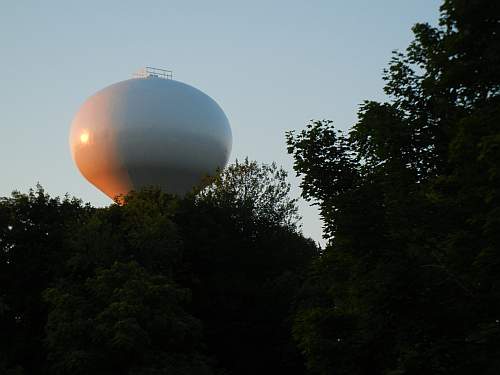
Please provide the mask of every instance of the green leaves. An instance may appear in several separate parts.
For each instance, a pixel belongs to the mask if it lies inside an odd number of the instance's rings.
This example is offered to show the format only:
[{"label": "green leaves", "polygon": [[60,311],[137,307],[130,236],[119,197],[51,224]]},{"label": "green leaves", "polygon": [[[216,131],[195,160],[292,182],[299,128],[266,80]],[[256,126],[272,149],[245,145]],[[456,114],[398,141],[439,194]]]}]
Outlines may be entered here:
[{"label": "green leaves", "polygon": [[230,166],[215,179],[214,183],[192,200],[183,201],[175,219],[181,229],[184,242],[184,276],[193,293],[193,313],[203,321],[208,353],[215,359],[214,368],[218,373],[241,374],[273,373],[302,374],[304,370],[301,358],[291,339],[291,306],[306,269],[317,252],[314,242],[305,238],[298,232],[296,200],[289,197],[289,184],[286,179],[286,173],[275,165],[260,164],[246,159]]},{"label": "green leaves", "polygon": [[302,178],[303,196],[319,204],[329,244],[313,268],[302,288],[294,325],[294,336],[305,356],[312,374],[419,374],[423,373],[444,374],[496,373],[500,367],[498,360],[500,337],[493,323],[500,314],[499,223],[500,202],[498,198],[498,149],[500,94],[498,69],[490,69],[500,58],[500,8],[489,1],[461,1],[447,0],[442,7],[441,28],[419,23],[413,28],[415,39],[404,53],[395,53],[385,74],[386,92],[392,97],[389,103],[365,102],[358,113],[358,121],[348,135],[337,132],[329,121],[315,121],[298,134],[287,133],[288,149],[295,159],[294,168]]},{"label": "green leaves", "polygon": [[[151,275],[148,271],[134,262],[122,263],[116,262],[109,268],[97,270],[95,276],[87,279],[82,285],[64,285],[45,291],[45,298],[51,307],[47,327],[47,338],[54,371],[64,374],[73,372],[86,373],[107,369],[127,372],[131,369],[162,367],[161,363],[150,363],[151,358],[160,354],[164,361],[175,361],[175,354],[195,355],[201,333],[200,323],[185,312],[182,307],[188,302],[189,293],[170,282],[164,277]],[[79,368],[75,370],[75,360]]]},{"label": "green leaves", "polygon": [[259,164],[246,158],[243,162],[236,161],[211,180],[211,184],[198,194],[198,199],[207,202],[223,207],[231,208],[236,213],[250,215],[253,219],[266,221],[274,225],[285,226],[291,229],[296,229],[300,217],[298,213],[297,200],[289,197],[290,185],[287,179],[287,173],[282,168],[278,168],[276,164]]},{"label": "green leaves", "polygon": [[0,371],[15,374],[195,374],[228,373],[249,374],[260,373],[266,370],[299,374],[303,372],[301,358],[291,342],[289,312],[306,267],[317,252],[315,244],[298,233],[296,200],[290,198],[286,173],[275,165],[262,165],[246,160],[230,167],[199,195],[179,199],[152,187],[124,196],[120,202],[104,208],[93,208],[75,199],[51,198],[40,188],[27,194],[16,193],[0,202]]}]

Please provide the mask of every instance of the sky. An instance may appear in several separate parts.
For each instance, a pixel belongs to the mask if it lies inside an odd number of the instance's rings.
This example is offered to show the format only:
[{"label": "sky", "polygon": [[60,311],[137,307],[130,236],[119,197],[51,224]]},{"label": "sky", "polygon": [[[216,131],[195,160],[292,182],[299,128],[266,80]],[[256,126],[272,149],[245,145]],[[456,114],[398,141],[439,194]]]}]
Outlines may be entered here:
[{"label": "sky", "polygon": [[[69,193],[97,206],[110,205],[110,199],[83,178],[72,161],[68,144],[69,128],[73,117],[86,98],[107,85],[130,78],[140,67],[151,66],[172,70],[176,79],[197,87],[216,100],[226,113],[232,127],[233,147],[230,162],[247,157],[265,163],[275,162],[289,172],[292,197],[300,196],[299,180],[293,171],[293,161],[286,151],[285,132],[291,130],[301,131],[311,119],[331,119],[339,129],[348,130],[356,121],[357,110],[364,100],[384,100],[382,73],[389,61],[393,50],[404,50],[412,40],[411,27],[418,22],[437,23],[440,1],[432,0],[268,1],[123,1],[28,1],[0,0],[0,196],[8,196],[14,190],[24,192],[39,183],[53,196]],[[301,199],[299,203],[304,234],[323,244],[321,224],[316,208]]]}]

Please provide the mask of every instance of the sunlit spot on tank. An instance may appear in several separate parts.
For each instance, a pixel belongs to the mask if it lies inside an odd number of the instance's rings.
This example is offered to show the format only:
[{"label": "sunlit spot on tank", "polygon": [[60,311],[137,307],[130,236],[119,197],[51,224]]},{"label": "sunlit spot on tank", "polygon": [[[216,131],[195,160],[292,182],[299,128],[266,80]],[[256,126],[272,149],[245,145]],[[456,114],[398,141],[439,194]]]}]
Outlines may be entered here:
[{"label": "sunlit spot on tank", "polygon": [[85,131],[86,132],[83,132],[80,136],[80,142],[83,144],[87,144],[89,141],[89,133]]}]

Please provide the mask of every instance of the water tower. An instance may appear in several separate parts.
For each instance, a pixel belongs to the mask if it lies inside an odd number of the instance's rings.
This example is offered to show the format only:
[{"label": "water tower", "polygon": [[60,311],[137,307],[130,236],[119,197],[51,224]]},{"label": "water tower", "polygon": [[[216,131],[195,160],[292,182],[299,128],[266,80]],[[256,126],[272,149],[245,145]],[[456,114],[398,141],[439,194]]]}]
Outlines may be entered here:
[{"label": "water tower", "polygon": [[218,168],[223,168],[228,161],[232,144],[232,136],[229,122],[221,108],[212,98],[194,87],[172,79],[172,72],[148,67],[135,74],[134,78],[116,83],[104,88],[88,98],[78,111],[71,125],[70,142],[72,157],[83,176],[112,199],[146,186],[157,186],[169,193],[183,195],[199,184],[206,175],[214,175]]}]

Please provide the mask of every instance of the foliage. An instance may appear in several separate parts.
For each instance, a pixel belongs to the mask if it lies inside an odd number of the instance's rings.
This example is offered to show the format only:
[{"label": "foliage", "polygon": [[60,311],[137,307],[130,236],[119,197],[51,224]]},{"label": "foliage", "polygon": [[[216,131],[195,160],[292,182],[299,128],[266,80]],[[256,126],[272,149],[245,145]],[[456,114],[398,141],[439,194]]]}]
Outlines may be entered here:
[{"label": "foliage", "polygon": [[203,321],[209,353],[217,360],[216,368],[219,372],[232,374],[279,373],[299,374],[304,372],[301,357],[290,339],[290,313],[293,300],[303,278],[304,272],[318,250],[311,240],[306,239],[296,230],[297,212],[296,202],[288,197],[289,186],[285,179],[287,173],[273,165],[259,164],[246,160],[230,166],[216,179],[215,183],[193,200],[184,201],[176,220],[182,230],[184,241],[184,263],[187,267],[185,277],[193,292],[193,306],[195,315]]},{"label": "foliage", "polygon": [[[284,172],[275,166],[260,165],[247,161],[228,168],[211,187],[197,196],[181,198],[171,196],[153,188],[131,193],[116,204],[103,208],[93,208],[75,199],[50,198],[41,187],[26,194],[16,193],[0,201],[0,372],[11,374],[168,374],[254,373],[253,369],[292,369],[292,373],[303,373],[302,360],[291,339],[289,314],[294,296],[300,285],[303,273],[316,251],[316,246],[297,231],[295,201],[288,196],[289,189]],[[244,191],[251,192],[251,198],[244,198]]]},{"label": "foliage", "polygon": [[209,369],[202,356],[196,353],[201,334],[201,324],[183,310],[182,306],[188,301],[189,295],[188,291],[177,287],[162,276],[153,276],[135,262],[125,263],[116,262],[109,268],[97,270],[94,276],[85,280],[83,284],[64,285],[46,290],[44,295],[51,308],[47,325],[47,340],[49,351],[49,359],[52,363],[51,374],[94,374],[98,373],[137,374],[210,374]]},{"label": "foliage", "polygon": [[500,368],[500,301],[498,213],[499,159],[500,84],[497,66],[500,59],[500,9],[494,2],[446,0],[441,9],[440,28],[418,23],[414,28],[415,40],[404,53],[396,53],[385,75],[387,93],[392,98],[389,103],[366,102],[360,107],[359,120],[349,134],[338,133],[329,121],[315,121],[299,134],[287,133],[289,152],[295,157],[295,170],[302,176],[304,196],[319,205],[329,245],[312,270],[302,289],[300,306],[295,317],[294,334],[305,356],[311,373],[324,374],[446,374],[497,373]]},{"label": "foliage", "polygon": [[90,207],[82,205],[81,201],[67,197],[62,199],[49,197],[39,185],[36,190],[30,190],[27,195],[15,191],[10,198],[0,198],[0,369],[4,367],[5,372],[23,373],[23,368],[29,373],[36,373],[43,365],[47,353],[43,344],[44,336],[44,328],[47,317],[47,308],[41,297],[42,291],[64,273],[64,263],[68,256],[64,241],[66,233],[86,219],[92,210]]},{"label": "foliage", "polygon": [[45,291],[44,296],[50,308],[46,329],[51,373],[62,374],[116,373],[141,374],[210,374],[210,369],[206,360],[201,354],[201,323],[186,311],[190,294],[188,290],[177,285],[173,279],[174,269],[180,262],[180,240],[176,232],[176,227],[172,220],[176,204],[175,199],[155,189],[148,189],[140,193],[133,193],[125,197],[123,206],[113,205],[108,208],[99,210],[75,231],[75,237],[70,243],[74,255],[68,261],[68,273],[64,279]]},{"label": "foliage", "polygon": [[210,180],[210,185],[198,194],[198,198],[219,207],[228,207],[238,214],[245,213],[254,219],[282,226],[295,230],[300,219],[297,206],[297,199],[290,198],[290,185],[287,180],[287,172],[275,164],[259,164],[255,161],[250,161],[246,158],[242,163],[237,160],[234,164],[230,165],[223,171]]}]

